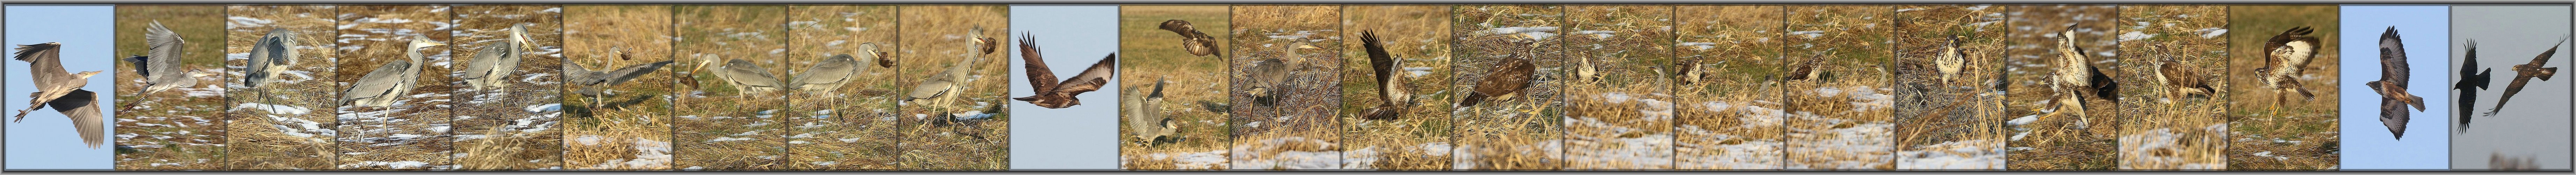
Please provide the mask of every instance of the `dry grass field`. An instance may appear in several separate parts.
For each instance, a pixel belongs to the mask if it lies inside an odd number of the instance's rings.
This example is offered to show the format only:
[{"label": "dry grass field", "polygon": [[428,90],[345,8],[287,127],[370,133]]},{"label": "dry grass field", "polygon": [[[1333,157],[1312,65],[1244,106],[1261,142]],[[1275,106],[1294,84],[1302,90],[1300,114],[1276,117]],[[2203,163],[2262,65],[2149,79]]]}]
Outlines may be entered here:
[{"label": "dry grass field", "polygon": [[1647,170],[1672,169],[1674,108],[1671,85],[1675,83],[1666,72],[1678,71],[1680,67],[1674,67],[1673,6],[1601,6],[1580,5],[1567,7],[1566,20],[1571,23],[1565,34],[1565,48],[1576,62],[1568,65],[1577,71],[1574,82],[1567,82],[1566,115],[1564,124],[1565,144],[1565,169],[1626,170]]},{"label": "dry grass field", "polygon": [[524,25],[530,47],[522,51],[519,62],[506,77],[496,77],[507,83],[502,89],[476,90],[462,78],[467,71],[461,67],[451,68],[455,82],[451,81],[454,114],[453,125],[457,155],[453,157],[457,169],[496,170],[562,169],[563,130],[558,128],[563,120],[562,73],[564,43],[563,6],[458,5],[452,7],[455,35],[448,45],[458,57],[453,57],[456,66],[485,61],[473,59],[486,47],[508,42],[509,30],[513,25]]},{"label": "dry grass field", "polygon": [[[2014,14],[2007,23],[2012,30],[2006,37],[2008,43],[2005,61],[2006,115],[2016,117],[2006,122],[2012,135],[2008,142],[2007,168],[2018,170],[2108,170],[2116,165],[2116,135],[2118,131],[2115,109],[2120,108],[2116,100],[2094,98],[2090,95],[2080,95],[2084,109],[2061,109],[2081,111],[2042,111],[2057,106],[2060,93],[2051,90],[2044,78],[2056,70],[2050,66],[2058,57],[2056,37],[2071,25],[2075,25],[2074,45],[2082,49],[2093,58],[2089,63],[2091,67],[2103,69],[2108,76],[2121,77],[2113,66],[2118,64],[2113,33],[2115,25],[2112,16],[2117,9],[2111,6],[2010,6],[2006,13]],[[2133,85],[2131,81],[2119,81],[2121,86]],[[2058,116],[2046,117],[2052,112],[2060,112]]]},{"label": "dry grass field", "polygon": [[[1892,61],[1890,35],[1892,6],[1788,6],[1788,15],[1786,57],[1790,60],[1823,59],[1814,63],[1812,75],[1808,79],[1788,80],[1785,91],[1787,119],[1787,169],[1894,169],[1893,104],[1892,89],[1887,88],[1894,76],[1888,66]],[[1810,64],[1793,61],[1788,63],[1794,75],[1798,65]]]},{"label": "dry grass field", "polygon": [[[2003,89],[1994,85],[2002,82],[2002,54],[2005,48],[2003,37],[2007,30],[2002,24],[2006,17],[2001,6],[1979,5],[1933,5],[1929,6],[1898,6],[1893,20],[1896,55],[1896,117],[1897,169],[1922,170],[1994,170],[2003,168],[2005,154],[2002,111]],[[1946,74],[1939,69],[1938,57],[1942,55],[1954,35],[1962,61],[1956,74]]]},{"label": "dry grass field", "polygon": [[[1341,169],[1398,170],[1441,170],[1450,168],[1450,112],[1455,104],[1445,103],[1463,95],[1461,89],[1453,89],[1449,81],[1451,64],[1449,33],[1450,6],[1392,5],[1388,6],[1344,6],[1341,38],[1345,38],[1341,75],[1342,104],[1339,111],[1344,130],[1341,134],[1344,142]],[[1366,120],[1361,117],[1367,109],[1383,104],[1387,99],[1380,98],[1377,75],[1360,38],[1361,32],[1373,32],[1382,46],[1397,63],[1395,73],[1401,82],[1396,90],[1410,95],[1411,103],[1399,103],[1403,109],[1394,120]]]},{"label": "dry grass field", "polygon": [[[1246,6],[1233,6],[1230,30],[1231,45],[1226,45],[1234,74],[1232,96],[1234,109],[1230,115],[1235,137],[1230,157],[1232,169],[1340,169],[1340,128],[1336,118],[1342,95],[1338,82],[1344,61],[1341,57],[1345,44],[1341,25],[1340,6],[1321,5],[1299,6]],[[1254,62],[1266,59],[1278,59],[1286,62],[1287,78],[1274,88],[1275,99],[1258,99],[1250,93],[1255,84]],[[1304,41],[1318,49],[1298,49],[1294,41]]]},{"label": "dry grass field", "polygon": [[[224,167],[234,170],[315,170],[336,168],[340,155],[335,140],[339,123],[333,113],[326,110],[339,108],[336,101],[343,89],[332,79],[338,66],[333,64],[337,44],[333,40],[337,9],[332,6],[227,6],[227,34],[224,40],[226,63],[226,89],[246,89],[242,91],[225,91],[229,106],[226,110],[227,136]],[[249,53],[258,39],[273,29],[294,30],[293,49],[300,53],[294,60],[296,64],[282,67],[286,71],[255,88],[243,84],[249,69]]]},{"label": "dry grass field", "polygon": [[[135,152],[116,154],[116,170],[224,170],[226,135],[224,112],[218,109],[225,108],[225,76],[211,76],[197,77],[197,83],[152,94],[144,94],[144,75],[139,75],[140,66],[119,61],[112,75],[116,80],[115,101],[120,102],[116,112],[116,145],[134,147]],[[182,69],[192,71],[223,72],[224,26],[225,10],[223,6],[128,6],[116,6],[116,35],[115,56],[144,55],[150,51],[144,37],[149,25],[158,22],[188,41],[181,59]]]},{"label": "dry grass field", "polygon": [[[1214,36],[1230,36],[1230,6],[1178,6],[1146,5],[1120,7],[1120,38],[1121,70],[1116,81],[1125,86],[1121,90],[1121,105],[1122,114],[1155,113],[1170,119],[1177,130],[1175,134],[1160,142],[1132,137],[1141,131],[1133,130],[1127,120],[1135,115],[1121,115],[1120,165],[1122,169],[1159,170],[1190,169],[1230,169],[1228,156],[1232,137],[1226,110],[1231,104],[1226,92],[1230,92],[1229,79],[1224,74],[1229,64],[1222,53],[1206,56],[1194,56],[1183,49],[1181,36],[1157,27],[1166,20],[1186,20],[1201,32]],[[1143,104],[1156,83],[1163,83],[1163,99],[1156,104]],[[1225,45],[1230,37],[1213,37],[1219,45]]]},{"label": "dry grass field", "polygon": [[[700,83],[679,95],[674,104],[679,121],[674,123],[677,147],[675,167],[683,169],[756,170],[787,169],[786,147],[787,125],[779,114],[786,109],[782,91],[761,92],[734,85],[733,80],[779,79],[775,77],[743,75],[722,78],[719,73],[729,69],[748,69],[764,71],[771,76],[786,75],[786,6],[751,6],[674,6],[674,27],[679,36],[674,43],[676,66],[688,66],[689,77]],[[753,67],[726,66],[729,60],[747,60]]]},{"label": "dry grass field", "polygon": [[[348,92],[372,72],[396,62],[420,67],[421,71],[413,81],[416,85],[412,91],[393,93],[381,98],[395,98],[390,106],[374,107],[347,105],[336,108],[340,124],[337,130],[341,136],[336,144],[340,146],[339,169],[385,170],[390,169],[448,169],[454,165],[451,158],[453,136],[447,132],[451,119],[449,106],[456,104],[449,97],[457,86],[450,85],[454,77],[438,75],[460,67],[451,60],[450,46],[435,46],[419,48],[417,54],[424,56],[422,63],[409,61],[409,44],[417,37],[424,37],[431,41],[447,43],[452,36],[448,34],[451,7],[442,5],[367,5],[338,7],[339,28],[336,38],[338,55],[336,77],[331,79],[339,83],[338,88],[348,96],[375,95],[370,92]],[[395,78],[399,73],[384,78]]]},{"label": "dry grass field", "polygon": [[[991,53],[970,52],[968,29],[977,26],[985,27],[983,37],[994,38],[996,42],[1009,42],[1015,39],[1008,35],[1008,11],[1006,6],[899,6],[899,12],[901,48],[911,49],[889,50],[901,58],[896,79],[900,81],[896,87],[904,87],[906,93],[926,78],[960,64],[969,64],[968,72],[972,78],[963,80],[963,92],[948,92],[959,96],[952,106],[945,107],[919,103],[902,104],[898,125],[901,131],[899,169],[959,170],[995,170],[1008,168],[1009,114],[997,111],[1007,111],[1007,83],[1011,82],[1006,74],[1011,46],[1001,46]],[[948,125],[935,121],[957,121]]]},{"label": "dry grass field", "polygon": [[1701,80],[1694,83],[1674,84],[1675,105],[1679,112],[1675,134],[1675,169],[1696,170],[1775,170],[1784,167],[1781,89],[1779,80],[1783,65],[1782,55],[1785,13],[1784,6],[1763,5],[1759,6],[1678,6],[1676,12],[1676,61],[1697,63],[1701,72]]},{"label": "dry grass field", "polygon": [[[2229,30],[2239,32],[2228,36],[2230,53],[2250,53],[2229,55],[2229,73],[2228,84],[2245,86],[2229,86],[2232,99],[2228,107],[2229,125],[2227,157],[2229,169],[2286,170],[2336,170],[2339,160],[2338,89],[2342,83],[2338,81],[2340,48],[2335,44],[2341,42],[2337,23],[2339,10],[2336,6],[2235,6],[2230,8]],[[2314,27],[2310,35],[2324,44],[2296,78],[2317,97],[2310,99],[2302,99],[2294,95],[2287,101],[2275,100],[2280,91],[2264,86],[2253,71],[2262,67],[2264,58],[2262,46],[2265,40],[2295,27]]]},{"label": "dry grass field", "polygon": [[[2226,148],[2225,109],[2216,106],[2228,103],[2226,72],[2232,65],[2226,64],[2228,42],[2223,31],[2228,24],[2227,6],[2122,6],[2118,15],[2120,55],[2128,56],[2120,62],[2117,81],[2125,83],[2121,89],[2119,169],[2164,170],[2195,169],[2223,169],[2226,165],[2223,152]],[[2185,75],[2165,75],[2183,78],[2201,79],[2215,91],[2197,97],[2169,95],[2177,92],[2177,87],[2156,76],[2163,59],[2174,59],[2177,67],[2190,69],[2199,74]]]},{"label": "dry grass field", "polygon": [[890,170],[895,168],[896,142],[895,111],[902,87],[896,86],[894,68],[877,67],[875,58],[865,57],[857,47],[864,43],[874,43],[880,51],[891,52],[898,50],[895,6],[790,6],[787,27],[788,39],[787,66],[778,68],[800,73],[833,55],[848,54],[869,65],[860,66],[862,72],[848,84],[832,89],[802,89],[791,92],[787,99],[791,105],[786,123],[790,125],[788,140],[789,169],[804,170]]},{"label": "dry grass field", "polygon": [[1563,6],[1522,5],[1518,6],[1457,6],[1452,9],[1455,16],[1450,23],[1453,40],[1452,55],[1458,55],[1452,65],[1452,85],[1463,91],[1470,91],[1502,61],[1514,56],[1524,57],[1537,66],[1526,87],[1518,93],[1487,99],[1473,106],[1452,106],[1458,109],[1452,112],[1454,141],[1452,168],[1462,170],[1559,170],[1564,163],[1562,134],[1563,117],[1561,91],[1569,71],[1562,68],[1567,63],[1562,30],[1557,30],[1566,24]]},{"label": "dry grass field", "polygon": [[[567,169],[616,170],[660,170],[672,168],[672,128],[675,73],[682,65],[672,64],[624,83],[601,88],[609,94],[602,96],[579,95],[582,86],[562,86],[565,120],[562,159]],[[626,66],[672,60],[672,6],[565,6],[563,19],[566,69],[575,66],[591,70],[608,70]],[[612,47],[634,53],[631,59],[618,57],[611,52]]]}]

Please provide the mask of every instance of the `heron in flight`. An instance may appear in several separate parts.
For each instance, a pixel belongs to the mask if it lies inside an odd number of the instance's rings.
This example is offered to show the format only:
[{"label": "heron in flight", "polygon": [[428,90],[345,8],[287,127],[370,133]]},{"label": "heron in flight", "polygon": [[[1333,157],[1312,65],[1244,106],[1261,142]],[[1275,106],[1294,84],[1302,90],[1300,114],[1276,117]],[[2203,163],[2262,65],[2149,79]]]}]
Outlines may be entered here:
[{"label": "heron in flight", "polygon": [[63,67],[59,56],[61,43],[50,42],[33,45],[17,45],[15,56],[17,60],[29,62],[29,72],[37,91],[31,93],[30,107],[17,113],[12,122],[22,122],[25,116],[32,111],[50,106],[70,119],[76,130],[88,148],[95,149],[100,148],[107,141],[104,120],[95,100],[96,93],[81,89],[86,86],[90,77],[101,71],[88,71],[77,73],[70,73]]},{"label": "heron in flight", "polygon": [[403,96],[418,86],[418,79],[424,67],[425,59],[420,52],[423,48],[446,45],[442,42],[434,41],[422,36],[415,35],[409,42],[404,53],[408,60],[399,60],[386,63],[362,77],[348,88],[338,103],[342,105],[354,105],[358,107],[386,107],[393,104],[396,98]]},{"label": "heron in flight", "polygon": [[[606,87],[624,83],[642,76],[674,62],[675,61],[667,61],[630,65],[604,71],[594,71],[575,62],[567,62],[563,63],[566,84],[583,86],[581,90],[575,93],[591,96],[594,103],[590,103],[594,108],[601,105],[600,98],[614,93],[604,89]],[[611,52],[622,58],[631,58],[631,53],[625,52],[619,48],[612,48]]]},{"label": "heron in flight", "polygon": [[1115,73],[1117,55],[1112,53],[1081,72],[1070,78],[1059,81],[1041,56],[1041,52],[1034,42],[1033,36],[1024,34],[1018,47],[1024,61],[1025,72],[1033,91],[1033,96],[1013,98],[1015,100],[1024,101],[1040,107],[1051,108],[1064,108],[1081,104],[1076,95],[1101,89]]},{"label": "heron in flight", "polygon": [[527,39],[524,24],[514,24],[511,28],[507,29],[506,40],[499,43],[490,43],[477,51],[468,64],[464,74],[460,78],[476,90],[501,90],[502,95],[507,97],[508,78],[518,67],[526,50],[536,46]]},{"label": "heron in flight", "polygon": [[[198,77],[216,75],[212,72],[196,71],[188,71],[181,63],[186,47],[186,42],[181,36],[164,26],[156,20],[146,29],[145,42],[148,48],[148,55],[130,57],[121,60],[132,64],[137,68],[135,72],[143,77],[144,89],[139,93],[148,94],[160,92],[180,87],[195,86]],[[130,109],[135,103],[126,103],[125,107]]]}]

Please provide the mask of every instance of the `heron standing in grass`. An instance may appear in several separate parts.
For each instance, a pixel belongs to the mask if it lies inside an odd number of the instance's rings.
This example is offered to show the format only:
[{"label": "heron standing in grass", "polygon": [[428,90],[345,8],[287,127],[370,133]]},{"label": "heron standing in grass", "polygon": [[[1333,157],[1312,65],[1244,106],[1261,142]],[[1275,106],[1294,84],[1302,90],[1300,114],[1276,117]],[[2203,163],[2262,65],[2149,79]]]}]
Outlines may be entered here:
[{"label": "heron standing in grass", "polygon": [[95,101],[96,93],[80,89],[86,86],[90,77],[101,71],[88,71],[77,73],[70,73],[63,67],[59,56],[61,44],[52,42],[32,45],[19,45],[14,59],[30,63],[29,72],[37,91],[30,93],[30,107],[17,113],[12,122],[20,122],[30,112],[50,106],[70,119],[75,129],[88,147],[92,149],[100,148],[107,141],[104,121]]},{"label": "heron standing in grass", "polygon": [[[145,37],[145,42],[149,48],[148,55],[131,57],[121,60],[133,64],[137,68],[135,72],[143,77],[144,89],[139,93],[146,94],[155,93],[181,87],[195,86],[198,77],[216,75],[211,72],[186,70],[181,63],[187,43],[181,36],[162,25],[158,21],[154,21],[147,30]],[[127,103],[123,106],[129,109],[137,103]]]},{"label": "heron standing in grass", "polygon": [[445,43],[431,40],[425,37],[415,35],[408,44],[404,53],[407,59],[386,63],[367,74],[351,85],[344,93],[338,104],[345,105],[356,105],[353,107],[387,107],[393,104],[395,99],[406,94],[417,87],[419,78],[426,61],[424,57],[420,52],[422,48],[446,45]]},{"label": "heron standing in grass", "polygon": [[[728,82],[736,88],[737,96],[751,94],[764,94],[785,89],[781,80],[767,69],[747,60],[741,59],[729,59],[717,72],[713,72],[717,79]],[[715,59],[713,55],[701,55],[707,59]]]},{"label": "heron standing in grass", "polygon": [[1276,105],[1277,95],[1281,95],[1289,84],[1287,80],[1293,72],[1307,60],[1298,51],[1305,49],[1322,49],[1312,45],[1303,39],[1293,39],[1292,43],[1284,47],[1284,58],[1265,58],[1252,62],[1253,66],[1246,72],[1253,82],[1247,93],[1258,99],[1268,99],[1259,101],[1270,101],[1270,103],[1261,103],[1268,105]]},{"label": "heron standing in grass", "polygon": [[[979,45],[985,44],[980,37],[981,27],[977,26],[970,30],[971,37],[967,47],[961,48],[967,50],[966,59],[960,61],[943,71],[926,78],[914,86],[905,99],[905,103],[928,106],[938,108],[933,112],[945,113],[953,106],[967,87],[966,81],[972,68],[983,57],[975,56]],[[939,118],[945,120],[953,118],[944,115]]]},{"label": "heron standing in grass", "polygon": [[278,76],[296,64],[301,55],[298,50],[300,40],[298,36],[299,32],[280,28],[271,30],[256,40],[252,47],[246,66],[249,70],[245,72],[243,86],[251,88],[262,88],[258,91],[261,102],[272,105],[268,107],[275,107],[274,97],[267,93],[271,90],[263,88],[266,84],[279,81]]},{"label": "heron standing in grass", "polygon": [[[564,79],[566,84],[585,86],[576,93],[593,97],[591,105],[595,108],[601,105],[600,99],[613,93],[603,88],[619,84],[635,79],[674,62],[675,61],[661,61],[651,63],[639,64],[620,67],[604,71],[594,71],[574,62],[564,62],[563,66],[565,75]],[[631,58],[631,53],[624,52],[619,48],[612,48],[611,52],[622,58]]]},{"label": "heron standing in grass", "polygon": [[880,56],[876,45],[871,42],[858,45],[859,57],[847,54],[838,54],[819,62],[812,66],[805,68],[803,72],[794,75],[787,85],[792,89],[802,89],[808,92],[829,93],[834,91],[856,79],[858,75],[868,70],[870,63],[861,62],[861,57],[868,58],[872,61]]},{"label": "heron standing in grass", "polygon": [[471,60],[461,79],[478,91],[491,90],[499,90],[503,97],[507,97],[507,89],[509,85],[506,81],[510,75],[514,73],[522,59],[526,50],[534,45],[527,39],[524,24],[517,24],[506,30],[506,40],[499,43],[489,43],[477,51],[478,52]]}]

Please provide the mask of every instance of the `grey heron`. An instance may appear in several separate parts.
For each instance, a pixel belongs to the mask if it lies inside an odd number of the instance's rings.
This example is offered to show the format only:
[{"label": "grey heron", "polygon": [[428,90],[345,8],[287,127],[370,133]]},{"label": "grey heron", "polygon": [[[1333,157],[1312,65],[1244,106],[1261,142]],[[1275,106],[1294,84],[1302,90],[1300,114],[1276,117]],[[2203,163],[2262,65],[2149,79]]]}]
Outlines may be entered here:
[{"label": "grey heron", "polygon": [[[155,20],[147,29],[145,36],[145,42],[148,48],[148,55],[131,57],[121,60],[132,64],[137,68],[135,72],[143,77],[144,89],[139,93],[146,94],[155,93],[181,87],[194,86],[197,82],[196,78],[216,74],[211,72],[195,71],[186,70],[181,64],[186,46],[186,41],[179,35]],[[129,108],[138,103],[127,103],[125,106]]]},{"label": "grey heron", "polygon": [[478,50],[466,66],[465,73],[460,78],[476,90],[502,90],[501,93],[506,97],[508,85],[508,77],[514,73],[524,56],[526,49],[535,46],[527,39],[524,24],[515,24],[507,30],[506,39],[499,43],[489,43]]},{"label": "grey heron", "polygon": [[1126,110],[1127,122],[1132,137],[1149,144],[1165,140],[1174,140],[1178,129],[1174,119],[1165,117],[1161,106],[1165,101],[1162,92],[1164,81],[1158,79],[1152,89],[1146,94],[1141,95],[1129,94],[1122,102],[1131,104],[1135,109]]},{"label": "grey heron", "polygon": [[936,107],[940,110],[946,110],[953,107],[962,92],[968,86],[965,82],[971,73],[972,67],[982,58],[974,53],[977,46],[985,43],[976,38],[980,38],[981,27],[977,26],[969,31],[971,36],[978,36],[970,39],[969,46],[962,48],[967,50],[966,59],[956,63],[942,72],[929,76],[913,87],[904,100],[908,103]]},{"label": "grey heron", "polygon": [[[581,90],[575,93],[594,97],[592,105],[600,105],[599,98],[611,94],[603,88],[624,83],[642,76],[674,62],[665,60],[657,62],[624,66],[604,71],[594,71],[575,62],[565,62],[563,66],[566,84],[583,86]],[[613,53],[623,57],[630,56],[621,49],[612,49]]]},{"label": "grey heron", "polygon": [[[748,60],[740,59],[730,59],[715,72],[716,78],[730,83],[737,91],[736,95],[755,94],[763,94],[783,90],[784,83],[767,69],[760,66]],[[716,59],[712,54],[702,55],[706,59]]]},{"label": "grey heron", "polygon": [[858,46],[860,55],[838,54],[816,63],[797,74],[789,81],[788,88],[806,90],[810,92],[828,93],[832,92],[856,79],[858,75],[867,71],[870,63],[862,62],[859,57],[868,57],[871,62],[880,55],[875,42],[863,43]]},{"label": "grey heron", "polygon": [[426,60],[420,52],[423,48],[446,45],[442,42],[434,41],[422,36],[415,35],[412,40],[408,42],[404,54],[408,60],[399,60],[386,63],[360,78],[347,89],[338,103],[342,105],[355,105],[355,107],[386,107],[394,103],[395,99],[418,87],[418,78],[423,70]]},{"label": "grey heron", "polygon": [[252,46],[247,66],[249,69],[244,76],[243,86],[257,88],[269,83],[275,82],[276,76],[298,63],[300,54],[297,49],[300,40],[296,31],[279,28],[270,31],[256,40]]},{"label": "grey heron", "polygon": [[1041,56],[1039,48],[1034,43],[1034,37],[1024,34],[1019,45],[1019,51],[1024,61],[1025,72],[1033,90],[1033,95],[1026,97],[1012,98],[1015,100],[1024,101],[1040,107],[1051,108],[1064,108],[1080,104],[1079,94],[1098,90],[1109,82],[1107,80],[1115,74],[1117,54],[1112,53],[1081,72],[1070,78],[1059,81]]},{"label": "grey heron", "polygon": [[75,129],[88,147],[92,149],[100,148],[107,141],[104,121],[95,101],[96,93],[81,89],[88,83],[88,79],[101,71],[88,71],[77,73],[70,73],[63,67],[59,56],[61,43],[49,42],[32,45],[20,45],[16,49],[16,60],[29,62],[30,74],[37,91],[31,93],[30,108],[19,111],[12,122],[22,122],[25,116],[32,111],[50,106],[70,119]]},{"label": "grey heron", "polygon": [[1321,49],[1302,39],[1293,39],[1292,43],[1284,47],[1285,58],[1266,58],[1252,62],[1253,66],[1247,72],[1253,82],[1247,93],[1258,99],[1271,99],[1258,101],[1271,101],[1275,106],[1276,96],[1283,92],[1288,84],[1287,80],[1299,66],[1303,65],[1306,60],[1298,51],[1306,49]]}]

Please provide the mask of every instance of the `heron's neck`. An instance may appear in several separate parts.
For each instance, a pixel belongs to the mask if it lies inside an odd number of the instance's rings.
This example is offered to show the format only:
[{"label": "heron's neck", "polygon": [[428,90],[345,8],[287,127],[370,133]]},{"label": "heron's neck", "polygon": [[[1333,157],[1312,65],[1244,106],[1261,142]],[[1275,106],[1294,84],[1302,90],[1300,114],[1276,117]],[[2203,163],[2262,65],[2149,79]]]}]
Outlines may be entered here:
[{"label": "heron's neck", "polygon": [[411,47],[407,49],[404,53],[406,54],[407,58],[412,64],[416,65],[423,64],[422,62],[425,61],[425,56],[420,52],[428,46],[421,46],[417,47]]}]

